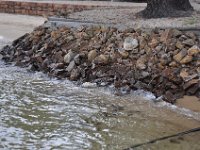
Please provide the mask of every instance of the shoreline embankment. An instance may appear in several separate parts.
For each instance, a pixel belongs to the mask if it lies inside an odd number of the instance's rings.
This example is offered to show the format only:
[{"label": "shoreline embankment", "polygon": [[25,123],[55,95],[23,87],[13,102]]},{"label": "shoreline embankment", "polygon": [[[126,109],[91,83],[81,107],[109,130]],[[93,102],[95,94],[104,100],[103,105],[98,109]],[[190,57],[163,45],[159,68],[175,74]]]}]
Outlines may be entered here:
[{"label": "shoreline embankment", "polygon": [[91,82],[101,86],[114,85],[117,94],[128,93],[132,90],[142,89],[153,92],[158,97],[163,96],[163,100],[171,103],[175,103],[177,99],[187,95],[191,95],[200,97],[200,81],[199,77],[200,71],[200,45],[199,38],[192,32],[185,32],[174,29],[155,29],[147,31],[137,30],[130,28],[122,31],[112,27],[96,26],[74,28],[66,27],[49,27],[41,26],[36,28],[33,32],[26,34],[13,42],[12,45],[5,46],[0,52],[5,62],[15,62],[18,66],[31,68],[34,71],[42,71],[53,77],[61,79],[69,79],[78,83]]}]

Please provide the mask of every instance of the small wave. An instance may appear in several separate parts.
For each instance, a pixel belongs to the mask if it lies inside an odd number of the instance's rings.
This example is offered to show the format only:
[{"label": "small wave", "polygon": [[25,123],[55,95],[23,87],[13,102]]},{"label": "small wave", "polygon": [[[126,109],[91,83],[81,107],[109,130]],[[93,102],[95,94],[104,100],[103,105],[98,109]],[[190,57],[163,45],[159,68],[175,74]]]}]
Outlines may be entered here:
[{"label": "small wave", "polygon": [[200,114],[199,112],[195,112],[191,110],[184,108],[174,105],[171,104],[163,101],[156,104],[158,105],[155,106],[160,107],[165,107],[171,110],[183,115],[194,119],[200,121]]}]

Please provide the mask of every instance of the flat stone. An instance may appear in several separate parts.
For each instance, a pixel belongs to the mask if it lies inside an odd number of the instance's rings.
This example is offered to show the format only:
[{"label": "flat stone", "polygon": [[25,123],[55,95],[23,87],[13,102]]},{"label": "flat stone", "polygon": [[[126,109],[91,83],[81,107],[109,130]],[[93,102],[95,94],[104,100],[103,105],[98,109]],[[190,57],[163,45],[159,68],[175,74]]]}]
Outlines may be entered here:
[{"label": "flat stone", "polygon": [[176,44],[176,48],[180,49],[180,50],[184,48],[184,45],[179,41],[177,41]]},{"label": "flat stone", "polygon": [[177,61],[178,62],[180,62],[187,54],[187,50],[181,50],[180,52],[173,57],[173,59]]},{"label": "flat stone", "polygon": [[195,45],[195,43],[193,39],[188,39],[184,41],[183,40],[183,44],[188,45],[186,46],[191,46]]},{"label": "flat stone", "polygon": [[185,64],[190,63],[193,59],[193,57],[189,55],[185,56],[180,62],[181,64]]}]

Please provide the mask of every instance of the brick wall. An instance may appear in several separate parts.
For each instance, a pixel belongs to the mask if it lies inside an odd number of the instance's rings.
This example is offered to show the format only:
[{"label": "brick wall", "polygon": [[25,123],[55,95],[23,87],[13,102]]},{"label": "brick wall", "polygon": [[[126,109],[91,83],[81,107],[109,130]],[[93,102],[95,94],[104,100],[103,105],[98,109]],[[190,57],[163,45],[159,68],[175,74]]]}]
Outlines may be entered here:
[{"label": "brick wall", "polygon": [[91,9],[98,6],[77,5],[65,4],[46,3],[44,3],[28,2],[10,1],[0,1],[0,13],[13,13],[18,14],[33,15],[37,15],[41,16],[45,15],[49,16],[61,14],[66,14],[72,12],[83,11],[81,10]]}]

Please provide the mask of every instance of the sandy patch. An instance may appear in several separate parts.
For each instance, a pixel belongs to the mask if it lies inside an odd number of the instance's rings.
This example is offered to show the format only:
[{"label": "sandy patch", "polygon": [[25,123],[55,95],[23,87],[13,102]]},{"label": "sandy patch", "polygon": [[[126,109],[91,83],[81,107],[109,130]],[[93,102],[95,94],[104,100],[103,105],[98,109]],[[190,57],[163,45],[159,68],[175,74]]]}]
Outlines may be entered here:
[{"label": "sandy patch", "polygon": [[199,112],[200,112],[200,99],[194,96],[184,96],[184,98],[178,99],[176,104],[177,106],[192,110],[192,111]]}]

